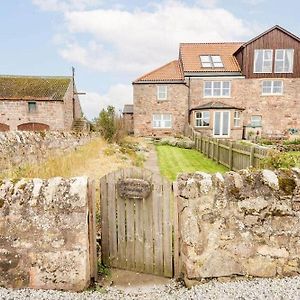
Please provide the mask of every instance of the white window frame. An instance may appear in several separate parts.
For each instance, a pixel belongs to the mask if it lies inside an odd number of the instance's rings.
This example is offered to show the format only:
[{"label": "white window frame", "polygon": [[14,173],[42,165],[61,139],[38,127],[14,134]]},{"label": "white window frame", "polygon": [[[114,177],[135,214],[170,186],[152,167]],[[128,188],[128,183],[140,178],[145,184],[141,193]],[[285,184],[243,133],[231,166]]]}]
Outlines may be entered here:
[{"label": "white window frame", "polygon": [[[210,112],[208,111],[196,111],[195,114],[195,127],[198,128],[206,128],[210,126]],[[200,124],[204,122],[205,121],[209,124],[207,125],[197,125],[197,122],[199,119],[200,123]],[[197,117],[197,114],[201,114],[201,117]],[[209,116],[204,116],[205,113],[209,114],[207,115]]]},{"label": "white window frame", "polygon": [[[171,129],[172,127],[173,117],[172,119],[172,114],[168,113],[154,113],[152,116],[152,128],[155,129]],[[165,117],[168,116],[170,117],[169,120],[166,120]],[[166,122],[170,122],[170,125],[168,126],[167,127]],[[155,118],[156,117],[158,118]]]},{"label": "white window frame", "polygon": [[[219,81],[210,81],[206,80],[208,81],[204,81],[203,96],[205,98],[230,98],[231,96],[231,81],[227,80]],[[220,83],[220,95],[215,95],[215,90],[218,89],[214,87],[217,83]],[[229,88],[224,88],[224,83],[229,83]],[[224,95],[224,90],[229,90],[229,95]],[[211,83],[211,88],[207,88],[206,85],[207,83]],[[206,95],[206,91],[209,90],[211,91],[210,95]]]},{"label": "white window frame", "polygon": [[[275,52],[275,61],[274,72],[278,74],[287,73],[293,73],[294,63],[294,49],[276,49]],[[285,65],[287,53],[287,51],[291,51],[292,52],[292,56],[291,69],[287,71],[285,69],[286,66]],[[282,62],[283,64],[283,71],[277,71],[277,62]],[[278,58],[278,55],[279,51],[283,51],[283,58],[281,59]]]},{"label": "white window frame", "polygon": [[[266,80],[262,81],[262,94],[263,96],[276,95],[283,95],[283,88],[284,88],[283,84],[283,80]],[[276,89],[275,84],[275,82],[280,82],[281,84],[281,91],[279,92],[275,92],[274,90],[274,86]],[[270,83],[270,85],[271,91],[269,92],[264,92],[264,84],[267,84],[265,83]]]},{"label": "white window frame", "polygon": [[[223,111],[218,110],[214,111],[213,129],[213,137],[220,138],[229,138],[231,133],[231,116],[230,111]],[[224,112],[227,112],[228,114],[228,133],[227,135],[221,134],[223,135],[215,135],[215,127],[216,113],[217,113],[220,112],[220,132],[224,133],[223,132],[223,116]]]},{"label": "white window frame", "polygon": [[239,111],[234,111],[234,126],[235,128],[240,127],[241,127],[241,122],[240,124],[241,118],[241,112]]},{"label": "white window frame", "polygon": [[[256,73],[272,73],[273,71],[273,49],[255,49],[254,52],[253,72]],[[263,55],[262,66],[262,71],[257,71],[256,68],[256,53],[260,51],[262,51]],[[266,71],[264,68],[265,62],[271,62],[271,69],[270,71]],[[269,59],[265,59],[265,52],[268,52],[266,51],[271,51],[271,58]]]},{"label": "white window frame", "polygon": [[[168,98],[168,86],[164,85],[158,85],[157,88],[157,100],[162,101],[166,101]],[[164,89],[162,92],[161,89]]]},{"label": "white window frame", "polygon": [[[251,127],[262,127],[262,116],[260,115],[252,115],[251,118]],[[259,117],[260,119],[260,124],[253,124],[256,122],[253,122],[253,118],[255,117]]]},{"label": "white window frame", "polygon": [[220,55],[200,55],[200,61],[203,68],[224,68],[224,63],[223,65],[222,59]]}]

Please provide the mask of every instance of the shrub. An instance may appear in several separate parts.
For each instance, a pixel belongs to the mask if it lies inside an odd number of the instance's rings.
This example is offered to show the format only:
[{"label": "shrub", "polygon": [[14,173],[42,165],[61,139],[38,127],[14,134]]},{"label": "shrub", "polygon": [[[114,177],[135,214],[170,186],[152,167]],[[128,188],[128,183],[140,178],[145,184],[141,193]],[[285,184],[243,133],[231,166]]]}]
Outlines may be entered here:
[{"label": "shrub", "polygon": [[296,139],[294,140],[290,140],[284,141],[284,145],[300,145],[300,139]]},{"label": "shrub", "polygon": [[194,148],[195,144],[191,139],[187,138],[183,138],[167,137],[169,138],[164,138],[159,141],[158,144],[161,145],[167,145],[181,148],[190,149]]},{"label": "shrub", "polygon": [[96,121],[96,124],[99,129],[99,130],[104,138],[105,139],[111,143],[116,132],[115,119],[115,108],[112,106],[108,106],[107,109],[104,109],[100,112],[99,117]]},{"label": "shrub", "polygon": [[263,159],[261,163],[263,168],[276,169],[286,168],[290,168],[295,167],[300,165],[300,157],[299,155],[295,155],[291,153],[281,153],[277,151],[272,151],[267,158]]}]

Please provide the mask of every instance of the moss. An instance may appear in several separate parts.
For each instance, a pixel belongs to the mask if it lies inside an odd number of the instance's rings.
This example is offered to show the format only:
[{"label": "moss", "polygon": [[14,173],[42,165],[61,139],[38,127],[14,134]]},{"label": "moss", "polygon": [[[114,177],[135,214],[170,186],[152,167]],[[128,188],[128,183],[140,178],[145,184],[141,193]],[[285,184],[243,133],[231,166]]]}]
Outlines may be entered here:
[{"label": "moss", "polygon": [[46,135],[46,132],[44,131],[40,131],[39,133],[42,139],[45,139]]},{"label": "moss", "polygon": [[296,183],[294,179],[291,177],[279,177],[279,186],[280,190],[284,191],[284,193],[288,195],[292,195],[296,187]]},{"label": "moss", "polygon": [[14,185],[20,181],[20,178],[12,178],[11,181],[13,185]]}]

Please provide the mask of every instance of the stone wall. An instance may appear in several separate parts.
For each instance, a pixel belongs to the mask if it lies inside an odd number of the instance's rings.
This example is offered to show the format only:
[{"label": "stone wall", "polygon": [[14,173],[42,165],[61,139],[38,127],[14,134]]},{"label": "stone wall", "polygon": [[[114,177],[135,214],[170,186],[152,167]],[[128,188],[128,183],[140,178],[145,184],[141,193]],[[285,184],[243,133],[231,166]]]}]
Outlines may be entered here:
[{"label": "stone wall", "polygon": [[88,178],[80,177],[66,180],[61,178],[45,180],[38,179],[28,180],[23,179],[16,181],[4,180],[0,181],[0,286],[11,288],[24,288],[69,290],[80,291],[89,286],[90,276],[90,268],[88,220]]},{"label": "stone wall", "polygon": [[11,167],[40,162],[52,155],[62,154],[65,152],[76,149],[76,147],[83,145],[91,140],[89,134],[79,134],[60,132],[24,132],[18,131],[16,132],[12,132],[0,133],[0,168],[2,171]]},{"label": "stone wall", "polygon": [[[191,78],[191,108],[192,108],[214,101],[220,101],[227,104],[244,108],[242,120],[244,126],[250,125],[252,115],[258,115],[262,116],[262,123],[263,135],[272,135],[281,134],[286,130],[290,128],[296,128],[300,130],[300,122],[298,117],[300,110],[300,79],[286,79],[282,78],[283,84],[283,94],[278,96],[268,96],[262,95],[262,83],[264,79],[237,79],[228,77],[224,79],[220,78],[220,79],[215,78],[211,80],[227,80],[231,81],[231,97],[223,98],[204,98],[204,80],[201,78]],[[233,131],[233,137],[235,137],[234,129],[232,125]],[[284,106],[284,112],[282,109]],[[213,121],[211,117],[211,123]],[[206,78],[205,80],[210,80]]]},{"label": "stone wall", "polygon": [[[183,84],[133,84],[134,102],[134,134],[137,136],[155,136],[159,137],[168,135],[183,134],[184,128],[187,122],[188,108],[187,102],[188,100],[188,88]],[[152,116],[157,113],[170,114],[172,115],[172,128],[168,129],[154,129],[152,123]],[[167,100],[159,101],[157,99],[157,85],[166,85],[168,90],[167,95]]]},{"label": "stone wall", "polygon": [[65,128],[64,119],[65,115],[64,108],[64,101],[37,101],[37,112],[28,112],[28,101],[2,100],[0,103],[0,123],[8,125],[10,130],[17,130],[18,126],[22,124],[31,123],[40,123],[48,125],[50,128],[50,130],[64,130]]},{"label": "stone wall", "polygon": [[212,176],[204,173],[186,174],[180,175],[177,181],[181,244],[182,271],[187,283],[191,280],[203,280],[213,278],[243,276],[264,277],[287,276],[300,274],[300,168],[289,171],[280,171],[276,173],[267,170],[252,172],[248,171],[228,172],[223,176],[218,173]]}]

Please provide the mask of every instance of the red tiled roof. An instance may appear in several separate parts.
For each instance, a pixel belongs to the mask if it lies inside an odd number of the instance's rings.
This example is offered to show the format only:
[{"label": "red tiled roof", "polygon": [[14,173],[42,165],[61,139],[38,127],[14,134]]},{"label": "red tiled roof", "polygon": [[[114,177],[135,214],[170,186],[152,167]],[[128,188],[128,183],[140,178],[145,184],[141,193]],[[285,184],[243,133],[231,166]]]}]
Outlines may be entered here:
[{"label": "red tiled roof", "polygon": [[[231,43],[184,43],[180,44],[180,56],[182,63],[184,72],[241,72],[240,67],[236,59],[233,54],[244,44],[242,43],[233,42]],[[221,57],[224,67],[225,68],[206,68],[202,67],[200,59],[200,55],[218,55]]]},{"label": "red tiled roof", "polygon": [[174,82],[183,81],[184,79],[183,73],[180,64],[178,60],[175,60],[171,62],[144,75],[135,80],[134,83],[153,81],[154,82],[163,82],[165,81],[170,82]]}]

